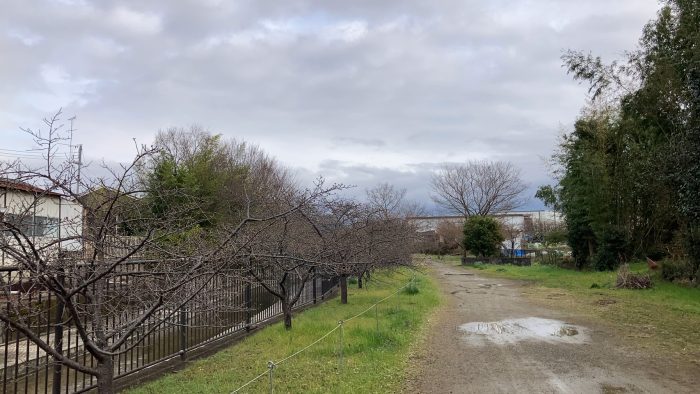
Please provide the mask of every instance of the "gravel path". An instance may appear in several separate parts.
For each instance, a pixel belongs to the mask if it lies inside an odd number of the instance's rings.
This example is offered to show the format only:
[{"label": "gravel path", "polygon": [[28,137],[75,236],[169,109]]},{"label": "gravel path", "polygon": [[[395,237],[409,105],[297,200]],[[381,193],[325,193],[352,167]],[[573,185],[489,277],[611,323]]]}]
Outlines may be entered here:
[{"label": "gravel path", "polygon": [[428,338],[412,364],[415,373],[407,383],[406,392],[437,393],[665,393],[700,393],[700,368],[696,365],[676,365],[671,361],[640,352],[625,345],[608,330],[594,321],[559,310],[546,309],[532,304],[522,295],[523,283],[507,280],[482,277],[475,272],[430,261],[434,275],[441,285],[446,301],[433,323]]}]

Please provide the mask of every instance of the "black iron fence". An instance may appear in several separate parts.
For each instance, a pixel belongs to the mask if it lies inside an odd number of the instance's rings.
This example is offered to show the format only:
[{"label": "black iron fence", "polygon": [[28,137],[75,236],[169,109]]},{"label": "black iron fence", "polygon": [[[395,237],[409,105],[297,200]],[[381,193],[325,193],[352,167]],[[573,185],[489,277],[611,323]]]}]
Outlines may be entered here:
[{"label": "black iron fence", "polygon": [[[257,325],[261,325],[282,315],[281,303],[260,285],[244,281],[239,276],[222,273],[202,284],[204,289],[184,306],[174,311],[162,311],[148,318],[121,348],[128,350],[113,356],[115,379],[124,378],[146,368],[158,365],[179,357],[185,358],[189,352],[204,348],[210,344],[244,332]],[[30,276],[18,268],[0,267],[0,283],[6,289],[0,296],[0,308],[8,317],[20,313],[26,314],[25,323],[45,342],[72,360],[94,368],[98,363],[84,348],[81,337],[73,321],[67,318],[62,305],[57,296],[31,282]],[[24,335],[7,324],[1,322],[0,333],[0,387],[3,393],[46,393],[50,392],[75,393],[88,391],[96,387],[96,377],[53,361],[52,357]],[[303,291],[294,308],[299,309],[323,299],[337,284],[337,279],[316,277],[307,283],[290,282],[292,292],[303,285]],[[143,270],[149,261],[137,261],[119,265],[125,273],[123,280],[113,278],[106,285],[135,291],[127,273]],[[128,310],[131,306],[114,304],[114,308],[123,308],[123,313],[112,313],[105,323],[112,328],[123,325],[125,320],[140,311]],[[21,297],[23,308],[18,309],[16,300]]]}]

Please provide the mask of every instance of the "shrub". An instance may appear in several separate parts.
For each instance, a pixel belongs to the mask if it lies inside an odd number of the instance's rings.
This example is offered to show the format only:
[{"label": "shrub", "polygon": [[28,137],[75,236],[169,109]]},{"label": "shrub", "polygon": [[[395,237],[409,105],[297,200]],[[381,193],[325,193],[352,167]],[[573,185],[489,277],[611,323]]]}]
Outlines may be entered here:
[{"label": "shrub", "polygon": [[467,220],[464,226],[464,235],[463,244],[465,249],[471,251],[476,257],[482,257],[493,256],[500,250],[500,246],[504,239],[500,229],[499,223],[494,219],[490,217],[480,216],[470,216]]},{"label": "shrub", "polygon": [[358,279],[355,277],[352,277],[348,278],[348,284],[352,284],[353,285],[358,283]]},{"label": "shrub", "polygon": [[698,283],[700,282],[700,225],[696,225],[689,228],[686,236],[685,243],[686,250],[688,254],[689,260],[689,264],[693,272],[691,279]]},{"label": "shrub", "polygon": [[670,281],[692,281],[696,274],[693,266],[688,260],[664,260],[661,265],[661,275],[663,279]]},{"label": "shrub", "polygon": [[626,255],[627,243],[625,233],[619,229],[614,227],[609,227],[602,231],[597,251],[594,257],[594,266],[597,271],[608,271],[617,268],[620,262],[620,257]]},{"label": "shrub", "polygon": [[413,282],[411,282],[404,288],[403,292],[406,294],[410,295],[414,295],[419,293],[419,289],[417,285]]},{"label": "shrub", "polygon": [[544,250],[538,259],[540,264],[548,266],[561,267],[563,264],[564,256],[562,252],[555,250]]}]

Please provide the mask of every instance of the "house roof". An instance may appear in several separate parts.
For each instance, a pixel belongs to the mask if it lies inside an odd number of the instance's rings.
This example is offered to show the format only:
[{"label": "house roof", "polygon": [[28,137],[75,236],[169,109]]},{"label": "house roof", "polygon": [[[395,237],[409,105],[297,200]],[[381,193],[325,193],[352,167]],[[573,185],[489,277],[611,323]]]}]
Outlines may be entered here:
[{"label": "house roof", "polygon": [[0,188],[8,190],[13,190],[22,191],[30,193],[51,196],[61,197],[62,195],[58,193],[48,190],[40,188],[25,182],[7,179],[0,179]]}]

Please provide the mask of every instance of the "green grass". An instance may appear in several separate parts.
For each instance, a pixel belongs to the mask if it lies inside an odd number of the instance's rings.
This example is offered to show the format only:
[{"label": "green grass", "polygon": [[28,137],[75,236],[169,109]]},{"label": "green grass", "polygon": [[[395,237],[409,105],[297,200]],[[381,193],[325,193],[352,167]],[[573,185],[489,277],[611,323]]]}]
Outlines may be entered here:
[{"label": "green grass", "polygon": [[[662,280],[658,272],[652,274],[654,288],[641,290],[621,289],[615,288],[616,272],[578,271],[536,264],[529,267],[506,265],[479,264],[475,267],[466,269],[479,270],[479,274],[489,276],[529,281],[532,285],[526,292],[531,298],[550,306],[571,310],[597,318],[617,328],[620,335],[634,340],[644,347],[664,350],[677,354],[690,356],[696,363],[700,361],[700,289],[682,286]],[[630,266],[632,272],[648,272],[646,263],[635,263]],[[449,256],[440,260],[451,265],[460,265],[459,257]]]},{"label": "green grass", "polygon": [[[399,392],[406,376],[408,355],[416,341],[424,334],[427,318],[440,302],[437,284],[428,276],[417,273],[415,283],[416,293],[411,294],[401,291],[378,306],[376,320],[374,310],[344,324],[343,333],[344,353],[344,367],[339,369],[339,329],[306,351],[278,366],[274,373],[275,392],[325,392],[348,393]],[[268,360],[280,360],[311,343],[335,327],[339,321],[355,315],[400,288],[411,278],[412,272],[404,269],[391,272],[375,273],[363,289],[349,288],[349,303],[343,306],[337,298],[294,316],[292,331],[286,331],[279,322],[208,358],[192,362],[186,369],[133,389],[129,393],[160,393],[169,392],[192,393],[229,393],[267,369]],[[267,392],[269,378],[265,376],[240,392]]]}]

